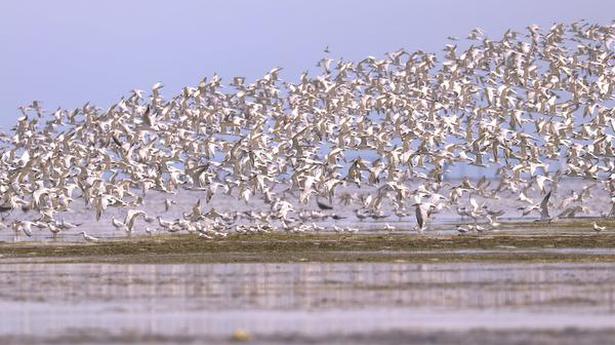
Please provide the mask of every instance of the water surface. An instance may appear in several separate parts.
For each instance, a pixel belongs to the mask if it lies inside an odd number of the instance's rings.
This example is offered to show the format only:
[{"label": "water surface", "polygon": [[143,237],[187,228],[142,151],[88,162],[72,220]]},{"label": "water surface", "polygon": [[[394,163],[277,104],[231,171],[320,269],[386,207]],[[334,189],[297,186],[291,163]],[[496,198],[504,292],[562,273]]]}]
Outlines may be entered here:
[{"label": "water surface", "polygon": [[[517,333],[532,337],[533,332],[554,331],[558,334],[573,327],[598,337],[605,332],[615,331],[615,264],[534,264],[462,263],[456,264],[354,263],[138,265],[124,264],[3,264],[0,269],[0,339],[5,343],[46,343],[74,337],[86,343],[126,343],[145,338],[150,343],[179,342],[226,341],[236,329],[247,329],[255,342],[276,343],[326,343],[331,340],[350,343],[367,339],[372,343],[383,338],[376,335],[400,332],[400,337],[425,332],[444,335],[453,332],[475,332],[479,329],[495,332],[510,332],[512,342]],[[592,338],[584,333],[579,333],[579,337]]]}]

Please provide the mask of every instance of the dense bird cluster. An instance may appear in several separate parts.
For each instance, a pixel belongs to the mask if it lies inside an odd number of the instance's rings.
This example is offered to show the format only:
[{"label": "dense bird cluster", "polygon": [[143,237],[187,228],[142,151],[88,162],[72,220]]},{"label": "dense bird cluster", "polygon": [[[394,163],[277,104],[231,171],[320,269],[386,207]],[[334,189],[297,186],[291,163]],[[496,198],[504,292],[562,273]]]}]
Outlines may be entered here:
[{"label": "dense bird cluster", "polygon": [[[62,219],[75,203],[84,204],[98,221],[109,208],[125,209],[125,219],[113,219],[111,225],[130,233],[143,221],[147,231],[193,231],[208,239],[226,234],[283,229],[295,231],[322,230],[317,220],[328,217],[335,219],[338,205],[353,207],[357,218],[397,216],[414,218],[419,231],[442,210],[451,210],[474,221],[467,227],[458,226],[460,232],[482,230],[495,227],[502,212],[488,206],[490,200],[504,196],[522,204],[522,214],[547,220],[583,213],[592,188],[599,186],[615,199],[615,112],[612,101],[615,84],[614,27],[581,23],[557,24],[546,30],[532,25],[523,33],[508,30],[499,41],[487,38],[479,28],[472,31],[465,41],[451,38],[441,54],[398,50],[380,58],[368,57],[358,62],[322,58],[318,76],[305,73],[294,83],[280,80],[280,67],[251,83],[238,76],[226,88],[218,75],[203,80],[197,87],[188,87],[171,99],[162,98],[160,83],[154,85],[150,96],[138,89],[105,110],[88,104],[72,111],[60,109],[47,115],[38,101],[25,108],[15,127],[1,137],[0,183],[0,211],[8,215],[3,224],[28,235],[34,226],[55,233],[77,226]],[[150,193],[166,194],[165,209],[173,207],[174,199],[183,189],[202,193],[201,199],[177,220],[151,216],[141,206]],[[262,211],[222,212],[207,202],[221,192],[248,203],[261,199],[266,206]],[[453,182],[446,175],[461,166],[472,166],[476,174],[495,174],[499,180],[463,178]],[[587,181],[584,190],[561,196],[556,187],[563,177]],[[548,213],[556,197],[560,199],[561,215]],[[318,211],[302,207],[317,200]],[[37,216],[22,217],[19,208]],[[334,226],[337,231],[353,231],[357,229]],[[97,239],[84,233],[85,240]],[[540,195],[534,201],[529,192]]]}]

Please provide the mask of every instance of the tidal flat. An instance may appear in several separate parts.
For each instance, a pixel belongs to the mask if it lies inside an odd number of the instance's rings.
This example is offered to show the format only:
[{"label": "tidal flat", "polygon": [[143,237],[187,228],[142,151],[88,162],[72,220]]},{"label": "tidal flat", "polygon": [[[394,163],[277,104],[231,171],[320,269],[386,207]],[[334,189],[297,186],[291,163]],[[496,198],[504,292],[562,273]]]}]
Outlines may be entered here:
[{"label": "tidal flat", "polygon": [[425,234],[391,233],[345,234],[326,233],[318,234],[298,234],[276,233],[248,235],[230,235],[225,239],[205,240],[195,235],[161,236],[143,236],[126,239],[104,240],[95,243],[73,242],[21,242],[0,244],[0,255],[4,262],[36,259],[37,261],[66,262],[153,263],[161,264],[170,263],[297,262],[315,261],[320,262],[388,262],[400,261],[419,262],[436,260],[445,262],[494,260],[499,261],[603,261],[608,262],[615,261],[615,234],[615,233],[566,233],[565,229],[572,228],[569,223],[552,230],[534,227],[528,232],[505,232],[480,235],[444,235],[434,236]]},{"label": "tidal flat", "polygon": [[239,341],[256,344],[393,344],[398,343],[421,344],[583,344],[606,343],[615,335],[615,263],[580,263],[494,262],[483,261],[446,263],[372,262],[212,263],[202,264],[52,263],[30,262],[11,263],[0,266],[0,277],[3,287],[0,298],[0,344],[59,344],[68,343],[91,344],[172,344],[235,343]]},{"label": "tidal flat", "polygon": [[230,343],[271,344],[521,344],[581,344],[608,343],[615,333],[615,233],[580,232],[570,225],[547,228],[534,225],[522,231],[506,224],[501,232],[477,235],[441,235],[401,233],[335,234],[288,234],[232,235],[220,240],[205,240],[195,235],[136,237],[95,242],[24,242],[0,244],[0,281],[4,282],[0,296],[0,343],[5,344],[174,344]]}]

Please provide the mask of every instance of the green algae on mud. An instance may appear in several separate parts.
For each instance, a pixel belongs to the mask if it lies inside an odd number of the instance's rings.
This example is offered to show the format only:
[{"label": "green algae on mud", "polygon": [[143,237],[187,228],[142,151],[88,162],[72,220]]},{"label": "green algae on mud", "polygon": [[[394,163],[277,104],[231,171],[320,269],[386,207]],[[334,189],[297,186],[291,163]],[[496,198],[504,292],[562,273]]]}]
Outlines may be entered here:
[{"label": "green algae on mud", "polygon": [[6,262],[0,261],[5,264],[33,263],[60,264],[95,263],[124,264],[205,264],[228,263],[306,263],[310,262],[329,263],[442,263],[496,262],[525,263],[600,263],[615,262],[615,254],[582,254],[512,251],[463,253],[438,251],[424,252],[388,252],[359,251],[355,252],[309,252],[295,253],[283,252],[273,253],[269,252],[255,253],[236,252],[216,253],[162,254],[123,255],[109,256],[79,256],[19,258]]},{"label": "green algae on mud", "polygon": [[271,233],[254,235],[231,235],[221,240],[204,240],[195,235],[140,237],[127,240],[112,240],[95,243],[10,243],[0,244],[0,259],[47,258],[51,262],[67,261],[74,262],[163,263],[254,262],[299,262],[304,261],[345,262],[354,261],[377,262],[406,261],[410,262],[491,260],[502,261],[615,261],[615,254],[559,253],[547,252],[543,249],[580,249],[615,248],[615,234],[608,233],[580,235],[511,235],[499,234],[475,236],[437,236],[398,234],[357,234],[351,235],[329,234],[298,234]]}]

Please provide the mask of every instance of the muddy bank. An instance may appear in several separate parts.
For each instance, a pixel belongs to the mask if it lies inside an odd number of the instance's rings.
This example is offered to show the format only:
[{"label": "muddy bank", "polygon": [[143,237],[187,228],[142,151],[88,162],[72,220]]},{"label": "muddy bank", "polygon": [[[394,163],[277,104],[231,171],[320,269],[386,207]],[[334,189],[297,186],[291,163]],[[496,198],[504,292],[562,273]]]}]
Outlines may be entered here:
[{"label": "muddy bank", "polygon": [[365,334],[330,334],[322,336],[313,336],[289,334],[265,335],[249,335],[247,339],[239,341],[231,336],[225,337],[170,336],[153,334],[145,335],[124,331],[118,334],[111,334],[107,331],[95,329],[85,330],[73,330],[54,337],[0,336],[0,343],[7,345],[48,344],[114,344],[119,345],[140,343],[164,345],[169,344],[229,344],[246,343],[255,345],[262,344],[356,344],[392,344],[425,345],[429,344],[454,345],[494,344],[503,345],[533,344],[538,345],[556,345],[609,344],[615,337],[615,330],[611,329],[599,330],[587,330],[570,328],[562,331],[542,330],[495,330],[479,329],[461,332],[455,331],[444,331],[398,330]]},{"label": "muddy bank", "polygon": [[[51,261],[118,262],[138,263],[142,262],[163,263],[266,262],[285,262],[320,261],[325,262],[348,261],[388,262],[397,260],[410,261],[465,261],[469,260],[524,261],[615,261],[615,252],[609,251],[598,253],[591,250],[597,248],[615,248],[615,233],[572,235],[559,232],[528,235],[495,234],[463,236],[438,236],[398,234],[361,234],[351,235],[329,234],[286,234],[234,235],[218,240],[204,240],[195,235],[141,237],[124,240],[101,241],[96,243],[66,243],[62,242],[10,243],[0,244],[0,260],[7,262],[14,259],[47,258]],[[571,252],[562,249],[590,249]]]}]

